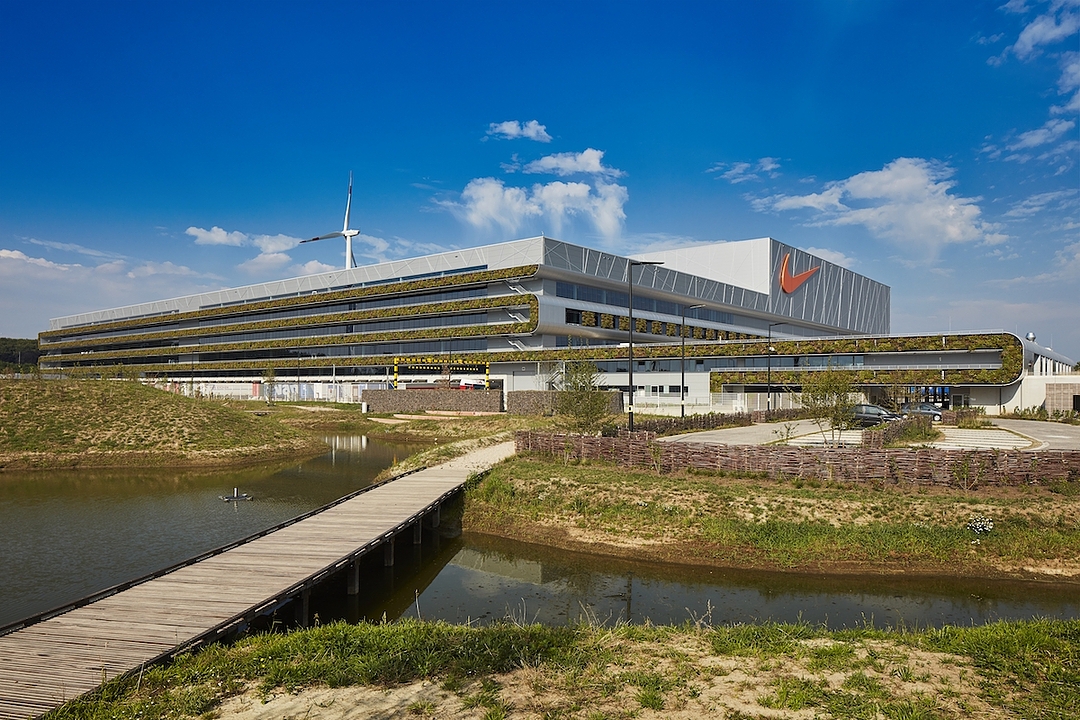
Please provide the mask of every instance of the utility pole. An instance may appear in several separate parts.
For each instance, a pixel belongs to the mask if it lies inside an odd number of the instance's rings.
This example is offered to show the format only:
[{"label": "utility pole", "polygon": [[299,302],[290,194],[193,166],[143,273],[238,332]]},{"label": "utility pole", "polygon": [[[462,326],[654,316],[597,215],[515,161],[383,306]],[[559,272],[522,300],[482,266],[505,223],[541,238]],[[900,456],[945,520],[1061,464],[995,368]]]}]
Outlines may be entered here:
[{"label": "utility pole", "polygon": [[685,419],[685,346],[686,334],[685,330],[686,314],[688,310],[696,309],[706,307],[700,303],[682,308],[682,324],[680,325],[681,347],[681,371],[680,394],[681,417]]},{"label": "utility pole", "polygon": [[634,401],[636,393],[633,377],[634,364],[633,353],[633,334],[634,330],[633,307],[633,268],[637,266],[655,265],[663,265],[661,261],[642,261],[628,260],[627,273],[628,280],[629,342],[629,364],[628,368],[629,378],[629,400],[628,431],[633,433],[634,413]]}]

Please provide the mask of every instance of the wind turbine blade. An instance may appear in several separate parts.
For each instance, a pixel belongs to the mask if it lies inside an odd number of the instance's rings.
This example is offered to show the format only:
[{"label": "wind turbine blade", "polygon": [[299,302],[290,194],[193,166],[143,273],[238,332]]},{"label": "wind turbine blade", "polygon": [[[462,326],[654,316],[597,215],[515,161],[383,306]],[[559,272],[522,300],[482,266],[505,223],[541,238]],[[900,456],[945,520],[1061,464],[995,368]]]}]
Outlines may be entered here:
[{"label": "wind turbine blade", "polygon": [[335,231],[331,233],[321,236],[303,240],[299,242],[304,243],[327,239],[338,237],[343,237],[343,233]]},{"label": "wind turbine blade", "polygon": [[357,263],[355,257],[355,256],[350,250],[350,254],[352,261],[352,267],[357,267]]},{"label": "wind turbine blade", "polygon": [[350,176],[348,189],[347,202],[344,219],[343,232],[349,230],[351,204],[352,188],[352,173],[350,170]]}]

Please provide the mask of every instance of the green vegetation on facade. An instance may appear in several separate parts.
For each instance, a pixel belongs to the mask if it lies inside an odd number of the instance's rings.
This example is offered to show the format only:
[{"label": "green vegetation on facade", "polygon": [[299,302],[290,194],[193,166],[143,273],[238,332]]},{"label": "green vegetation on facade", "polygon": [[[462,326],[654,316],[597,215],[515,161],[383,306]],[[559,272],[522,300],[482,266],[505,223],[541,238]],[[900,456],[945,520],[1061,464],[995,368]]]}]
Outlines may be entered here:
[{"label": "green vegetation on facade", "polygon": [[470,311],[512,308],[521,308],[535,312],[537,301],[535,295],[489,297],[345,312],[269,320],[243,322],[130,335],[114,335],[107,337],[49,343],[45,346],[50,350],[148,342],[162,339],[188,337],[209,337],[239,333],[264,331],[278,329],[293,329],[357,323],[405,317],[412,318],[445,314],[462,314]]},{"label": "green vegetation on facade", "polygon": [[[900,337],[820,340],[774,341],[775,355],[840,354],[868,352],[973,352],[979,350],[1000,350],[1001,367],[997,369],[952,369],[890,370],[854,369],[850,371],[854,382],[859,385],[917,385],[1008,384],[1018,379],[1023,371],[1023,347],[1018,338],[1007,333],[973,335]],[[724,385],[765,384],[769,378],[766,369],[756,367],[743,370],[733,369],[712,372],[711,387],[713,392],[721,392]],[[813,369],[798,370],[774,367],[771,372],[773,385],[800,385],[808,374],[819,370]],[[767,355],[766,342],[744,343],[740,353],[718,353],[718,355]]]},{"label": "green vegetation on facade", "polygon": [[[504,269],[452,275],[396,283],[378,284],[360,288],[311,294],[222,307],[208,308],[196,311],[161,315],[160,324],[170,324],[183,321],[243,315],[253,311],[284,309],[307,305],[318,305],[365,298],[374,295],[385,296],[406,294],[452,286],[457,289],[473,285],[484,285],[493,280],[518,279],[530,277],[536,274],[539,266],[532,265]],[[45,331],[38,336],[46,344],[56,338],[74,336],[146,326],[146,318],[137,318],[53,331]]]},{"label": "green vegetation on facade", "polygon": [[375,692],[422,680],[440,682],[438,698],[413,701],[406,712],[416,717],[438,717],[463,708],[480,709],[486,719],[528,714],[535,717],[589,719],[660,716],[643,712],[680,711],[730,718],[776,717],[774,710],[809,711],[813,717],[859,720],[871,718],[954,719],[976,716],[1013,716],[1045,720],[1072,717],[1080,701],[1080,621],[1030,621],[916,631],[861,628],[833,631],[805,624],[711,626],[707,621],[676,627],[582,625],[558,628],[505,622],[470,627],[406,619],[392,624],[334,624],[291,633],[250,636],[230,646],[214,646],[105,685],[100,691],[47,714],[48,720],[162,720],[166,718],[215,717],[223,701],[245,691],[254,692],[256,706],[278,692],[295,693],[309,687],[371,686]]},{"label": "green vegetation on facade", "polygon": [[[943,382],[940,370],[853,370],[853,380],[860,385],[889,386],[980,383],[1007,384],[1019,378],[1023,368],[1023,349],[1019,341],[1009,333],[989,335],[963,335],[947,337],[949,350],[1000,350],[1002,367],[995,370],[946,370]],[[874,350],[893,352],[923,352],[941,349],[941,335],[919,337],[778,341],[772,343],[778,354],[841,354]],[[607,346],[586,346],[548,350],[470,352],[467,359],[472,363],[580,361],[618,360],[626,358],[626,348]],[[393,333],[374,333],[364,336],[364,342],[421,338],[455,338],[485,334],[531,332],[538,317],[534,311],[528,323],[489,327],[473,326]],[[765,340],[694,343],[686,347],[686,358],[766,355]],[[69,375],[80,373],[110,377],[119,373],[150,376],[182,374],[175,362],[160,363],[108,364],[65,370]],[[214,372],[226,370],[252,370],[260,373],[269,368],[295,367],[295,360],[285,359],[198,362],[191,370]],[[384,366],[392,363],[393,356],[364,356],[303,358],[303,367],[357,366]],[[764,384],[767,379],[764,370],[714,371],[710,378],[712,392],[721,392],[725,384]],[[672,359],[681,357],[679,345],[642,345],[634,348],[635,359]],[[802,371],[773,368],[773,385],[801,385]],[[131,353],[94,354],[99,360],[135,356]],[[278,341],[276,346],[302,345],[305,341]],[[355,336],[336,336],[343,342]],[[164,351],[145,351],[159,356]]]}]

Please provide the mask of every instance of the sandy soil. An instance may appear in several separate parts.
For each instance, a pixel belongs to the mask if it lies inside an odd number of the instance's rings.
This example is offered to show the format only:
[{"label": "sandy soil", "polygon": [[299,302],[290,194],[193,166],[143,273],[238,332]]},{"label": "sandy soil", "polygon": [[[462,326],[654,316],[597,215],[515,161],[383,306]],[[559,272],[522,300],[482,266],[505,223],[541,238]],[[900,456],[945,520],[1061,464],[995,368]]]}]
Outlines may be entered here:
[{"label": "sandy soil", "polygon": [[[378,719],[403,717],[480,719],[497,703],[512,718],[586,718],[602,712],[604,717],[671,718],[678,720],[730,717],[737,712],[753,718],[804,718],[831,717],[821,705],[799,710],[768,708],[779,681],[795,679],[823,683],[829,692],[858,694],[850,678],[874,684],[893,702],[932,700],[939,717],[1005,718],[1008,714],[987,704],[978,694],[978,678],[966,660],[950,655],[926,652],[878,641],[851,642],[850,660],[838,665],[814,666],[813,652],[833,650],[838,643],[828,640],[803,641],[800,652],[768,659],[716,656],[703,635],[690,634],[655,643],[616,641],[624,655],[619,663],[572,677],[553,668],[525,668],[491,678],[498,691],[484,702],[478,681],[453,693],[430,679],[392,687],[309,688],[295,694],[279,692],[263,696],[253,689],[226,701],[215,714],[224,720],[290,720],[301,718],[324,720]],[[633,676],[649,672],[669,679],[673,686],[662,693],[662,709],[645,707]]]}]

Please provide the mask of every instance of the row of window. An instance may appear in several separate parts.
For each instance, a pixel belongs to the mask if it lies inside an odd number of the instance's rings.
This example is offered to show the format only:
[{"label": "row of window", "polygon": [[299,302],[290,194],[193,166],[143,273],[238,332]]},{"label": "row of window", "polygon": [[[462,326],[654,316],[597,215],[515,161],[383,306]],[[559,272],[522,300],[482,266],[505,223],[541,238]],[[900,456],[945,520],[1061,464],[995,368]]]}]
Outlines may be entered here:
[{"label": "row of window", "polygon": [[[465,338],[460,339],[310,348],[276,348],[231,352],[198,352],[194,367],[201,363],[221,361],[228,362],[259,360],[282,360],[282,367],[295,367],[298,362],[303,365],[304,361],[314,358],[340,358],[371,356],[396,356],[429,354],[436,355],[487,351],[487,338]],[[191,361],[174,357],[146,357],[113,359],[83,364],[83,366],[106,365],[157,364],[188,365]]]},{"label": "row of window", "polygon": [[[629,330],[629,317],[568,308],[565,311],[565,324],[608,329]],[[675,338],[679,338],[682,326],[678,323],[664,322],[634,317],[635,332]],[[696,339],[717,340],[750,339],[758,336],[735,332],[687,325],[689,338]]]},{"label": "row of window", "polygon": [[[640,295],[634,295],[634,310],[638,310],[680,316],[685,312],[685,316],[711,322],[729,324],[734,324],[734,314],[703,308],[689,308],[678,303],[656,299]],[[563,298],[627,308],[629,304],[629,297],[628,293],[566,282],[558,281],[556,285],[556,296]]]},{"label": "row of window", "polygon": [[328,314],[421,304],[425,304],[488,296],[486,287],[479,287],[415,295],[388,297],[354,301],[323,306],[296,308],[258,313],[246,314],[241,318],[232,317],[220,318],[211,318],[200,321],[199,327],[208,327],[234,323],[239,321],[250,322],[305,317]]},{"label": "row of window", "polygon": [[[384,297],[325,305],[292,308],[245,314],[241,316],[231,316],[202,319],[198,323],[197,327],[212,327],[231,324],[309,317],[337,313],[443,302],[484,297],[488,295],[486,286],[404,296]],[[57,338],[56,342],[78,339],[82,340],[99,338],[136,336],[140,334],[167,332],[192,327],[190,320],[136,329],[127,329],[96,333],[89,333]]]},{"label": "row of window", "polygon": [[234,342],[242,342],[349,334],[360,332],[386,332],[404,330],[484,324],[488,323],[488,313],[484,312],[430,317],[411,319],[400,319],[314,328],[289,329],[216,336],[202,340],[200,344],[205,345]]},{"label": "row of window", "polygon": [[[815,356],[773,357],[771,367],[776,368],[809,367],[861,367],[863,363],[863,355],[816,355]],[[756,368],[765,368],[769,365],[766,357],[712,357],[708,358],[686,358],[685,369],[689,372],[703,372],[717,369]],[[635,372],[680,372],[683,360],[679,359],[635,359]],[[598,372],[624,373],[628,372],[628,359],[623,359],[595,362]]]}]

